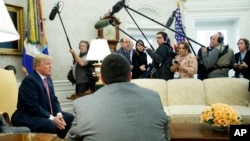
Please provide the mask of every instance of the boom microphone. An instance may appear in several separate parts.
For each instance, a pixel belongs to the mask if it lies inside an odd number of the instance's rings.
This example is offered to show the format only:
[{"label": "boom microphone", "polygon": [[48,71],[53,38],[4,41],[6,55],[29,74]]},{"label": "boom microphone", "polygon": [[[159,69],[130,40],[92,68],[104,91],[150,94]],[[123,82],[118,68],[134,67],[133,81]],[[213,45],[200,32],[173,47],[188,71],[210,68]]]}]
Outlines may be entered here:
[{"label": "boom microphone", "polygon": [[110,13],[110,17],[111,16],[116,13],[120,11],[123,7],[124,3],[125,5],[125,0],[121,0],[115,4],[112,8],[112,12]]},{"label": "boom microphone", "polygon": [[[109,19],[102,19],[98,21],[97,21],[95,25],[95,28],[98,29],[102,29],[106,27],[112,23],[113,22]],[[124,4],[125,4],[125,0],[121,0],[117,2],[112,8],[112,12],[110,13],[110,17],[111,16],[118,12],[122,9]]]},{"label": "boom microphone", "polygon": [[51,11],[50,16],[49,14],[49,19],[52,20],[54,20],[55,17],[58,12],[59,6],[59,1],[53,8]]},{"label": "boom microphone", "polygon": [[166,24],[166,27],[170,27],[172,25],[174,18],[176,14],[176,10],[175,9],[172,13],[171,18],[170,16]]},{"label": "boom microphone", "polygon": [[110,20],[108,19],[102,19],[98,21],[97,21],[95,25],[95,29],[102,29],[106,27],[110,24]]}]

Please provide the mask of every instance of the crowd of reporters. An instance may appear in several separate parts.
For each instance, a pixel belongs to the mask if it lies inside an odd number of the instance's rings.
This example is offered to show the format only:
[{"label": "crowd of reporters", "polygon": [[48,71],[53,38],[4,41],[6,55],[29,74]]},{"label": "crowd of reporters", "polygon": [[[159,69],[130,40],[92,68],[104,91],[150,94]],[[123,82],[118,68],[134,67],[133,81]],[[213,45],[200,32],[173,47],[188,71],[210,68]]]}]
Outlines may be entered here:
[{"label": "crowd of reporters", "polygon": [[[135,48],[133,52],[132,59],[130,57],[131,69],[133,73],[133,78],[149,78],[147,77],[158,78],[167,80],[171,79],[188,78],[195,78],[197,73],[197,78],[202,80],[209,78],[225,77],[229,77],[229,71],[234,69],[234,75],[231,77],[250,79],[250,73],[248,65],[250,65],[250,61],[249,40],[245,38],[240,38],[237,44],[239,52],[234,53],[232,47],[224,43],[224,35],[220,32],[214,33],[210,38],[210,42],[208,47],[201,47],[198,51],[197,55],[191,52],[191,47],[186,40],[178,44],[176,50],[174,50],[170,43],[167,33],[163,32],[158,32],[156,35],[156,39],[159,46],[156,50],[154,50],[144,45],[144,42],[140,39],[136,41]],[[124,52],[130,52],[132,40],[126,37],[121,39],[121,48],[116,52],[121,53],[121,49]],[[152,59],[152,63],[148,64],[147,55]],[[123,40],[127,40],[127,46],[123,44]]]}]

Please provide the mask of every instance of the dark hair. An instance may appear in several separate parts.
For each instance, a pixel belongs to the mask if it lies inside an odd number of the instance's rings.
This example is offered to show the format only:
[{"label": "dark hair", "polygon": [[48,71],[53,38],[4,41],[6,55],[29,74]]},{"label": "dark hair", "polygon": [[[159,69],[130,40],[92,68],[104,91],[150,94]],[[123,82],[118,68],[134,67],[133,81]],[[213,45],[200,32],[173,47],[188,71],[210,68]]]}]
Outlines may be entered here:
[{"label": "dark hair", "polygon": [[239,42],[241,40],[245,43],[246,47],[247,50],[249,47],[249,40],[245,38],[241,38],[237,41]]},{"label": "dark hair", "polygon": [[161,34],[164,39],[164,41],[168,41],[168,37],[167,33],[166,33],[162,31],[161,31],[157,33],[158,34],[156,35]]},{"label": "dark hair", "polygon": [[16,68],[15,67],[11,65],[8,65],[3,68],[6,70],[13,70],[14,74],[16,74]]},{"label": "dark hair", "polygon": [[139,44],[143,46],[144,46],[144,42],[140,39],[138,41],[137,39],[135,46],[136,50],[136,54],[139,55],[139,51],[140,52],[137,48],[138,43]]},{"label": "dark hair", "polygon": [[81,40],[79,43],[79,47],[80,49],[80,44],[83,43],[85,43],[87,46],[87,50],[89,50],[89,46],[90,46],[89,42],[85,40]]},{"label": "dark hair", "polygon": [[117,82],[128,82],[129,80],[129,76],[131,71],[130,68],[130,64],[128,60],[122,54],[118,53],[113,53],[105,57],[102,63],[101,68],[101,75],[105,84],[111,84]]},{"label": "dark hair", "polygon": [[186,41],[182,41],[184,42],[179,43],[178,48],[180,45],[181,44],[185,45],[184,46],[184,48],[188,50],[188,53],[191,53],[191,50],[188,43]]}]

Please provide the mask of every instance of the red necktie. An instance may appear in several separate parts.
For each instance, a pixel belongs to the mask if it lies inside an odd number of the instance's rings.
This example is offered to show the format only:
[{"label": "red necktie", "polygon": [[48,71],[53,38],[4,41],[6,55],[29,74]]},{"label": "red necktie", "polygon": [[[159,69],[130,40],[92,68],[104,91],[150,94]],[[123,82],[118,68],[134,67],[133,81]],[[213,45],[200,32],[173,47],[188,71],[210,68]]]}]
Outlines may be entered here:
[{"label": "red necktie", "polygon": [[50,110],[51,114],[52,116],[53,114],[53,113],[51,101],[49,89],[48,84],[47,78],[44,78],[43,80],[47,93],[49,101],[50,107],[51,112]]}]

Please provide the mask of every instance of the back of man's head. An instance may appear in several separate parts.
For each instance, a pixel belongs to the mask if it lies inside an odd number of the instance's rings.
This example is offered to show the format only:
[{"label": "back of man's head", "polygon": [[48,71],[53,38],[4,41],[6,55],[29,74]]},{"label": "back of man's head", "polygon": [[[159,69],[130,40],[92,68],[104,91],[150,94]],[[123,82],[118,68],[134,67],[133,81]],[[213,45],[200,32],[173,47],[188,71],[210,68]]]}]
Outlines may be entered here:
[{"label": "back of man's head", "polygon": [[3,68],[6,70],[13,70],[14,74],[16,74],[16,68],[12,65],[8,65]]},{"label": "back of man's head", "polygon": [[101,76],[105,84],[110,84],[118,82],[126,82],[130,81],[130,75],[131,71],[130,68],[130,64],[128,60],[122,55],[118,53],[113,53],[104,58],[104,59],[102,63],[101,70]]}]

